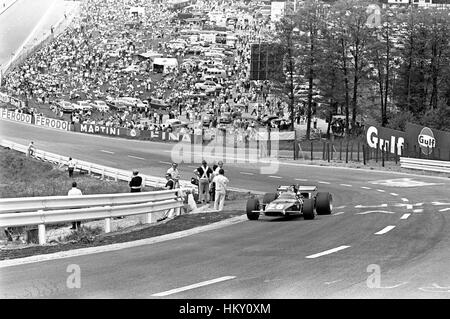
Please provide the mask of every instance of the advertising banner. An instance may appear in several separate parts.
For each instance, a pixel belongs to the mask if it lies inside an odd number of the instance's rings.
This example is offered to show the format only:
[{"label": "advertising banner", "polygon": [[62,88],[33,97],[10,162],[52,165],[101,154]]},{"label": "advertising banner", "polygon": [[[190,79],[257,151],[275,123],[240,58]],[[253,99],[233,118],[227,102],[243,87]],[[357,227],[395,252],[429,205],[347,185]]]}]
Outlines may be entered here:
[{"label": "advertising banner", "polygon": [[374,149],[378,148],[387,152],[394,154],[401,155],[402,149],[404,147],[406,136],[405,132],[395,130],[383,127],[372,125],[366,125],[365,131],[367,146]]},{"label": "advertising banner", "polygon": [[75,123],[74,126],[74,131],[83,133],[96,134],[102,135],[117,136],[121,135],[121,131],[126,129],[122,128],[110,127],[101,125],[89,124],[83,124]]},{"label": "advertising banner", "polygon": [[34,124],[39,126],[43,126],[51,128],[56,129],[67,131],[71,131],[71,123],[65,121],[52,118],[43,117],[43,116],[36,115],[35,117]]},{"label": "advertising banner", "polygon": [[441,131],[427,127],[410,123],[407,123],[406,130],[408,150],[412,156],[424,157],[439,160],[450,160],[450,132]]},{"label": "advertising banner", "polygon": [[12,121],[22,122],[30,124],[32,123],[32,115],[18,112],[18,110],[14,111],[6,110],[8,109],[1,108],[0,111],[0,118]]},{"label": "advertising banner", "polygon": [[4,93],[0,92],[0,102],[8,103],[10,99],[8,95]]}]

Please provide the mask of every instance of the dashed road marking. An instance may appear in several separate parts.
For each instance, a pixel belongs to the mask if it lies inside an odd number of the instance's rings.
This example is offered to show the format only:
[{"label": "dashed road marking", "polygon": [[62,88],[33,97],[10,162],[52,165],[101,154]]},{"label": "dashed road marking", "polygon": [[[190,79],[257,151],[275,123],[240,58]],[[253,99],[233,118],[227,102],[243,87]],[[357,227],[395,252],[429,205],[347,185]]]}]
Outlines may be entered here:
[{"label": "dashed road marking", "polygon": [[342,186],[348,187],[352,187],[352,185],[346,184],[339,184]]},{"label": "dashed road marking", "polygon": [[443,208],[445,209],[440,209],[439,212],[443,212],[448,211],[450,210],[450,208]]},{"label": "dashed road marking", "polygon": [[372,188],[364,186],[360,188],[364,189],[369,190]]},{"label": "dashed road marking", "polygon": [[356,213],[356,215],[364,215],[374,213],[392,214],[395,214],[395,212],[389,211],[379,210],[376,210],[372,211],[365,211],[367,212]]},{"label": "dashed road marking", "polygon": [[104,150],[100,150],[101,152],[110,154],[114,154],[115,153],[110,151]]},{"label": "dashed road marking", "polygon": [[301,181],[309,181],[306,179],[297,178],[294,180]]},{"label": "dashed road marking", "polygon": [[328,182],[322,181],[318,181],[318,183],[323,184],[331,184]]},{"label": "dashed road marking", "polygon": [[381,230],[375,233],[375,235],[381,235],[386,233],[395,228],[397,226],[389,225],[391,226],[387,226]]},{"label": "dashed road marking", "polygon": [[270,178],[282,179],[283,178],[279,176],[269,175]]},{"label": "dashed road marking", "polygon": [[380,208],[389,206],[386,204],[380,204],[382,205],[370,205],[366,206],[362,205],[357,205],[353,207],[357,208]]},{"label": "dashed road marking", "polygon": [[146,160],[144,158],[130,155],[128,155],[128,157],[141,160]]},{"label": "dashed road marking", "polygon": [[332,215],[336,216],[346,213],[344,212],[339,212]]},{"label": "dashed road marking", "polygon": [[409,204],[407,204],[406,207],[406,209],[413,209],[413,205]]},{"label": "dashed road marking", "polygon": [[244,172],[239,172],[240,174],[247,175],[254,175],[254,173]]},{"label": "dashed road marking", "polygon": [[346,207],[345,204],[344,206],[340,206],[335,208],[336,209],[342,209]]},{"label": "dashed road marking", "polygon": [[400,199],[404,202],[408,202],[410,201],[406,198],[402,198]]},{"label": "dashed road marking", "polygon": [[307,256],[306,257],[306,258],[311,259],[319,257],[326,255],[331,254],[338,251],[351,247],[352,246],[342,245],[344,246],[339,246],[339,247],[328,250],[315,254]]},{"label": "dashed road marking", "polygon": [[412,214],[407,213],[405,215],[404,213],[400,219],[402,220],[406,220],[404,219],[410,218],[408,217]]},{"label": "dashed road marking", "polygon": [[398,196],[398,194],[396,193],[390,193],[390,195],[394,196]]},{"label": "dashed road marking", "polygon": [[385,192],[385,190],[379,189],[376,190],[379,192]]},{"label": "dashed road marking", "polygon": [[174,289],[163,292],[153,294],[150,296],[154,296],[161,297],[166,296],[185,291],[217,283],[229,280],[236,278],[236,276],[225,276],[223,277],[222,277],[206,281],[205,281],[190,285]]},{"label": "dashed road marking", "polygon": [[416,213],[422,213],[423,211],[423,209],[414,209],[413,212]]},{"label": "dashed road marking", "polygon": [[450,203],[440,202],[432,202],[432,205],[436,206],[445,205],[450,205]]}]

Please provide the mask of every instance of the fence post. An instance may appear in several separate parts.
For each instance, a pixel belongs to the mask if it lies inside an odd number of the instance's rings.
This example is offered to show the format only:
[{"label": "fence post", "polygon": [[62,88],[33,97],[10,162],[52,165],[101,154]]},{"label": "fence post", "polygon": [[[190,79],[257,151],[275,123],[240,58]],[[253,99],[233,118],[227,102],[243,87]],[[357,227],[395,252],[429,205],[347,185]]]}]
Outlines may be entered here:
[{"label": "fence post", "polygon": [[102,168],[101,180],[102,179],[103,180],[105,176],[105,168]]},{"label": "fence post", "polygon": [[353,141],[351,144],[350,156],[350,160],[353,161]]},{"label": "fence post", "polygon": [[365,151],[366,149],[364,144],[362,145],[363,159],[363,164],[366,165],[366,153],[365,155],[366,151]]},{"label": "fence post", "polygon": [[398,164],[398,157],[399,157],[398,153],[399,149],[398,144],[396,144],[395,151],[394,160],[395,158],[395,164]]},{"label": "fence post", "polygon": [[327,143],[327,159],[329,163],[330,161],[330,145],[331,144]]},{"label": "fence post", "polygon": [[383,144],[382,149],[382,167],[386,166],[385,165],[385,145],[387,144]]},{"label": "fence post", "polygon": [[346,163],[348,163],[348,153],[349,143],[347,140],[346,147]]},{"label": "fence post", "polygon": [[325,160],[325,151],[326,145],[325,147],[325,142],[323,142],[323,153],[322,160]]},{"label": "fence post", "polygon": [[91,175],[91,170],[92,164],[89,164],[88,169],[88,174]]},{"label": "fence post", "polygon": [[358,141],[357,154],[357,161],[360,162],[360,144]]},{"label": "fence post", "polygon": [[341,162],[342,160],[342,141],[341,139],[340,144],[339,159]]},{"label": "fence post", "polygon": [[335,148],[333,142],[331,145],[331,149],[330,153],[331,157],[331,160],[333,160],[333,156]]},{"label": "fence post", "polygon": [[[38,227],[38,239],[39,245],[44,245],[46,242],[46,231],[45,224],[39,224]],[[41,210],[39,210],[38,213],[43,213],[43,211]]]},{"label": "fence post", "polygon": [[313,141],[311,141],[311,161],[313,161]]},{"label": "fence post", "polygon": [[111,231],[111,218],[109,217],[107,218],[105,218],[105,233],[110,233]]},{"label": "fence post", "polygon": [[377,164],[378,162],[378,152],[379,146],[379,142],[378,140],[378,145],[376,145],[375,156],[375,160]]}]

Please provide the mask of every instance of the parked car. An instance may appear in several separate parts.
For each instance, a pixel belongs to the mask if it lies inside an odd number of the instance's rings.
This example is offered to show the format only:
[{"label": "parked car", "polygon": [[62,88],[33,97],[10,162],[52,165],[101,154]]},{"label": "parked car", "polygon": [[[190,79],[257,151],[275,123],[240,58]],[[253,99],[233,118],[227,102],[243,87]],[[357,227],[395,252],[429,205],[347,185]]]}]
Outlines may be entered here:
[{"label": "parked car", "polygon": [[59,108],[61,108],[63,112],[73,112],[75,109],[74,105],[70,102],[69,101],[59,100],[61,101],[57,101],[56,104]]},{"label": "parked car", "polygon": [[75,109],[77,110],[86,111],[92,110],[92,106],[91,106],[89,101],[78,101],[74,104],[73,104]]},{"label": "parked car", "polygon": [[222,88],[222,86],[212,81],[204,81],[206,82],[197,83],[195,84],[195,88],[201,90],[203,90],[208,93],[209,92],[214,92],[217,90],[223,89]]}]

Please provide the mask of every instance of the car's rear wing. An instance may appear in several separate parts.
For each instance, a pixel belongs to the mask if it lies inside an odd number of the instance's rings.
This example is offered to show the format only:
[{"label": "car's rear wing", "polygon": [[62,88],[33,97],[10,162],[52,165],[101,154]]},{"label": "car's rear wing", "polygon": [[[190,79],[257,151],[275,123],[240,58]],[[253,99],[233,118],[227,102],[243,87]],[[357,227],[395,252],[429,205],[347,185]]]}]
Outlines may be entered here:
[{"label": "car's rear wing", "polygon": [[299,192],[302,193],[308,193],[317,191],[317,186],[299,186],[298,189]]}]

